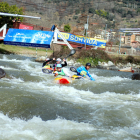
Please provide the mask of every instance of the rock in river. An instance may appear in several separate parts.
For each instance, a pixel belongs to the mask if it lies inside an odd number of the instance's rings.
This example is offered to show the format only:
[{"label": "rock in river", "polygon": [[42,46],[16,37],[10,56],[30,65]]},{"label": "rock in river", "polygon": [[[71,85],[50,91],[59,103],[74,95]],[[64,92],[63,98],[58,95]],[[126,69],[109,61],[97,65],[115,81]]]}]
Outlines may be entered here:
[{"label": "rock in river", "polygon": [[6,74],[4,70],[0,68],[0,78],[6,77],[5,76]]}]

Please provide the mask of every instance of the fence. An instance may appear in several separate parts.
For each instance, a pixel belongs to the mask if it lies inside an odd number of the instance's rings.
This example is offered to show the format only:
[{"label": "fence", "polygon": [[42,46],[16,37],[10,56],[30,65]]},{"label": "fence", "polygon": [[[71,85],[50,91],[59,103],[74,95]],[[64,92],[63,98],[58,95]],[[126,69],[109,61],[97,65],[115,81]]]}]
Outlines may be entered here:
[{"label": "fence", "polygon": [[120,54],[133,55],[140,55],[140,47],[134,48],[130,46],[126,47],[122,46],[119,48],[119,46],[114,46],[116,47],[110,46],[106,46],[106,50],[104,50],[110,53],[115,53],[119,54],[120,51]]}]

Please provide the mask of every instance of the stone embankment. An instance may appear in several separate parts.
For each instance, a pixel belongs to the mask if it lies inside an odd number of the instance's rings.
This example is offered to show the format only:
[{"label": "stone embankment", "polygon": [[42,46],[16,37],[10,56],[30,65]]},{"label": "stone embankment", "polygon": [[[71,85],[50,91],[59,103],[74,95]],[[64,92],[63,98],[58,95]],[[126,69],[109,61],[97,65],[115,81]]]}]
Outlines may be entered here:
[{"label": "stone embankment", "polygon": [[[139,74],[140,70],[140,65],[133,64],[129,63],[126,64],[118,63],[116,66],[113,62],[110,61],[106,62],[98,62],[98,65],[96,66],[92,66],[100,69],[116,70],[117,70],[125,68],[132,67],[132,69],[135,71],[133,72],[138,72]],[[77,61],[72,59],[68,61],[67,59],[67,61],[68,65],[70,66],[74,66],[77,67],[82,65],[78,62],[75,62]],[[45,61],[45,57],[43,56],[41,57],[39,57],[35,60],[38,62],[44,62]]]}]

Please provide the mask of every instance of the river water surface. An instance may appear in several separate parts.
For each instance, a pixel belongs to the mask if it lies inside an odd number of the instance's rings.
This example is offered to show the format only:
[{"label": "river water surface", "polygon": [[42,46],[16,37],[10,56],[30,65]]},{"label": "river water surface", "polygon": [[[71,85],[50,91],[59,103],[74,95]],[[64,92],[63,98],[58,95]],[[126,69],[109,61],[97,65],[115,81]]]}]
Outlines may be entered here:
[{"label": "river water surface", "polygon": [[96,81],[80,80],[76,80],[68,85],[61,85],[54,83],[54,79],[53,75],[48,75],[41,72],[41,63],[35,62],[35,59],[23,56],[13,55],[0,55],[0,68],[4,69],[11,79],[7,78],[0,79],[0,140],[140,140],[140,81],[135,81],[131,80],[132,73],[98,69],[91,69],[90,72],[92,76],[96,79]]}]

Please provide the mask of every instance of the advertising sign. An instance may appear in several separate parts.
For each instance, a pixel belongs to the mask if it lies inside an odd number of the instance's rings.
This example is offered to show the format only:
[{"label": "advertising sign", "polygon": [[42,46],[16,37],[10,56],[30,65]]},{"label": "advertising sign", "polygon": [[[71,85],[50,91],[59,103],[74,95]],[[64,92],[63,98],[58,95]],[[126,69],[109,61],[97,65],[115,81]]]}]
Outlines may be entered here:
[{"label": "advertising sign", "polygon": [[20,24],[19,27],[19,29],[24,29],[29,30],[33,30],[33,26],[23,25],[25,24]]},{"label": "advertising sign", "polygon": [[32,30],[16,29],[9,29],[4,40],[4,43],[7,44],[13,45],[26,46],[39,47],[50,48],[50,44],[51,44],[54,33],[55,32],[47,31],[42,31]]},{"label": "advertising sign", "polygon": [[[86,45],[92,46],[96,46],[101,48],[105,48],[106,44],[106,42],[108,41],[99,39],[84,37],[85,36],[74,35],[69,33],[65,33],[61,32],[61,33],[65,38],[67,41],[75,42],[76,43],[85,44],[85,40],[86,41]],[[61,38],[58,34],[58,38],[61,39]]]}]

